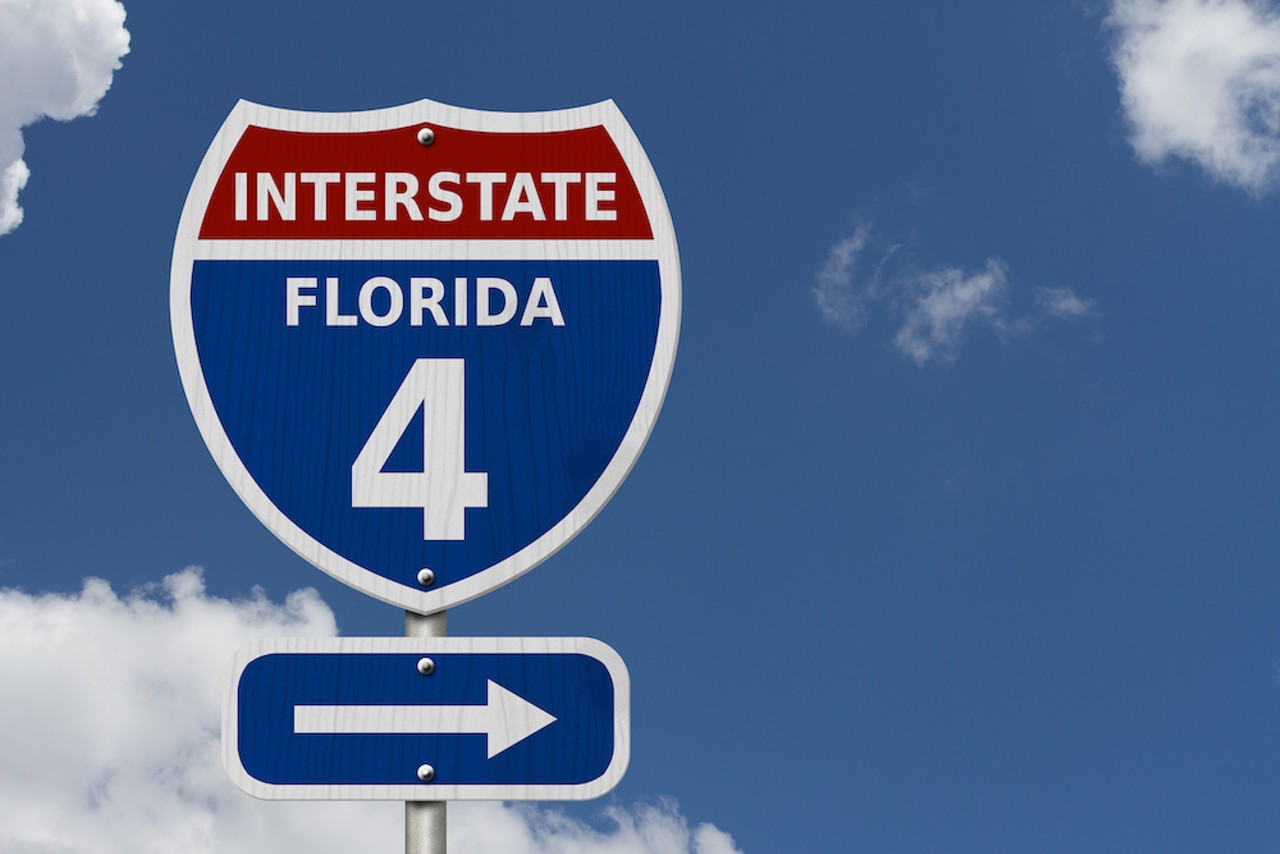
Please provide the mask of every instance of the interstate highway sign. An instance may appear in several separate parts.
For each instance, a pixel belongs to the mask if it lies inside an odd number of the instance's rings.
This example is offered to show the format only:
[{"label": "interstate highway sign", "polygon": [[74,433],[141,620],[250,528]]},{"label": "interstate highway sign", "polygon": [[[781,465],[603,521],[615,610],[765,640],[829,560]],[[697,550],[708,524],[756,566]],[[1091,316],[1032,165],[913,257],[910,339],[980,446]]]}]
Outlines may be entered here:
[{"label": "interstate highway sign", "polygon": [[270,799],[502,800],[595,798],[615,787],[629,762],[629,676],[619,656],[604,643],[586,638],[339,638],[262,640],[237,655],[233,687],[224,706],[223,739],[224,763],[236,784],[250,795]]},{"label": "interstate highway sign", "polygon": [[680,309],[678,258],[671,222],[657,179],[637,139],[613,102],[544,113],[484,113],[426,102],[360,113],[304,113],[239,103],[216,136],[192,184],[176,238],[171,281],[171,313],[176,354],[190,408],[217,465],[252,513],[301,556],[350,586],[415,612],[430,613],[473,598],[531,569],[573,537],[612,496],[645,444],[663,399],[674,360]]}]

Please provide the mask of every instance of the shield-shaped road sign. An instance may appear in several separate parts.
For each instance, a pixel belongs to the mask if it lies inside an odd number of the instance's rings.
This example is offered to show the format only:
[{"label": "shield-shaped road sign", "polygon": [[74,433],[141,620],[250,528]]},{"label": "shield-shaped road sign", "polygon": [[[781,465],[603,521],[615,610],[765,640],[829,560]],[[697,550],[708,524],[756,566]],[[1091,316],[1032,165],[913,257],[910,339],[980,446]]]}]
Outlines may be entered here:
[{"label": "shield-shaped road sign", "polygon": [[489,113],[424,101],[397,108],[353,113],[307,113],[239,103],[218,133],[192,182],[175,243],[171,284],[171,316],[178,365],[194,418],[221,471],[255,516],[302,557],[350,586],[410,610],[428,614],[467,600],[521,575],[557,550],[593,518],[618,487],[647,441],[665,393],[676,349],[680,309],[678,256],[670,217],[652,166],[613,102],[543,113]]}]

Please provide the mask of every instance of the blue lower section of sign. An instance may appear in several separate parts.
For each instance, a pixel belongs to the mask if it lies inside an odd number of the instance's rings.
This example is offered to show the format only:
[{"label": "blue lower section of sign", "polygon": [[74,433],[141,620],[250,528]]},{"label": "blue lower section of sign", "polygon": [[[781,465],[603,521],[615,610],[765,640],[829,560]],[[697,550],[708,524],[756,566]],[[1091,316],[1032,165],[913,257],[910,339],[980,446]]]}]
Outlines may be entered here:
[{"label": "blue lower section of sign", "polygon": [[[191,286],[192,320],[201,369],[220,423],[247,471],[276,508],[316,542],[358,566],[410,587],[423,566],[435,570],[438,587],[459,581],[505,560],[542,536],[579,504],[613,458],[637,411],[655,351],[661,299],[658,265],[653,261],[196,261]],[[426,539],[421,507],[353,507],[351,467],[417,359],[456,359],[465,357],[465,471],[488,474],[486,506],[465,509],[465,539]],[[423,472],[422,412],[418,413],[381,471]],[[510,290],[478,290],[481,277],[509,282]],[[413,278],[436,280],[439,290],[413,292]]]},{"label": "blue lower section of sign", "polygon": [[[434,654],[435,671],[426,677],[417,671],[420,654],[378,653],[274,653],[250,661],[238,683],[236,705],[239,757],[245,771],[254,779],[276,785],[417,785],[417,769],[424,763],[434,766],[436,785],[581,785],[603,776],[614,754],[614,685],[604,663],[582,654]],[[485,706],[491,680],[557,719],[489,759],[484,733],[444,734],[294,734],[296,706]]]}]

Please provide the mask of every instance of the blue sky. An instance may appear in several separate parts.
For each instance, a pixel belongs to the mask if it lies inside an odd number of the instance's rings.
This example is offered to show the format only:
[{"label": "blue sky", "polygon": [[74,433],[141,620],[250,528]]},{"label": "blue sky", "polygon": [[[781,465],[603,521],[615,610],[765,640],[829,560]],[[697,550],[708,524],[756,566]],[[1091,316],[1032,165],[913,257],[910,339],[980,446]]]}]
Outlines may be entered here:
[{"label": "blue sky", "polygon": [[[0,615],[0,691],[8,698],[0,793],[19,798],[5,850],[172,850],[140,798],[161,797],[167,755],[112,755],[95,727],[76,724],[78,756],[107,756],[88,795],[56,774],[42,790],[14,745],[75,775],[76,760],[59,747],[59,669],[86,662],[143,686],[114,705],[125,729],[149,718],[145,674],[173,674],[170,647],[217,667],[245,633],[273,629],[369,636],[401,633],[402,613],[330,580],[275,540],[237,500],[203,446],[181,391],[168,325],[168,268],[181,205],[204,150],[238,98],[295,109],[352,111],[429,99],[481,109],[541,110],[615,99],[642,141],[666,192],[681,250],[684,304],[675,375],[651,441],[614,499],[582,534],[534,572],[449,614],[451,635],[597,636],[621,652],[633,675],[633,760],[623,784],[602,802],[489,817],[544,829],[542,850],[699,852],[846,851],[1274,851],[1280,832],[1280,606],[1277,420],[1280,116],[1280,18],[1261,0],[1118,0],[1114,3],[510,4],[224,2],[207,6],[126,0],[127,55],[114,2],[0,2],[0,251]],[[236,837],[198,804],[172,800],[171,826],[210,825],[188,849],[250,850],[312,816],[286,805],[234,806],[260,835]],[[172,675],[166,695],[206,709],[210,690]],[[132,600],[127,593],[191,566],[203,567],[204,591],[188,575]],[[59,642],[76,613],[103,631]],[[239,795],[207,774],[199,783],[228,805]],[[79,592],[92,575],[116,591]]]}]

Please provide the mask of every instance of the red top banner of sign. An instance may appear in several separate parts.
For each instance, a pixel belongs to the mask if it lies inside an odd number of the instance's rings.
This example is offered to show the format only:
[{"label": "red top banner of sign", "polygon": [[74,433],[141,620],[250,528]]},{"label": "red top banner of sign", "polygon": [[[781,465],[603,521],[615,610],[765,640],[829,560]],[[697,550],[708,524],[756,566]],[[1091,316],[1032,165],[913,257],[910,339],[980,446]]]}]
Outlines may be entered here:
[{"label": "red top banner of sign", "polygon": [[202,239],[525,239],[552,240],[593,239],[650,239],[654,236],[641,197],[617,147],[603,126],[537,133],[498,133],[455,129],[432,124],[426,145],[420,139],[421,125],[371,132],[304,133],[250,126],[236,145],[215,187],[199,232]]}]

